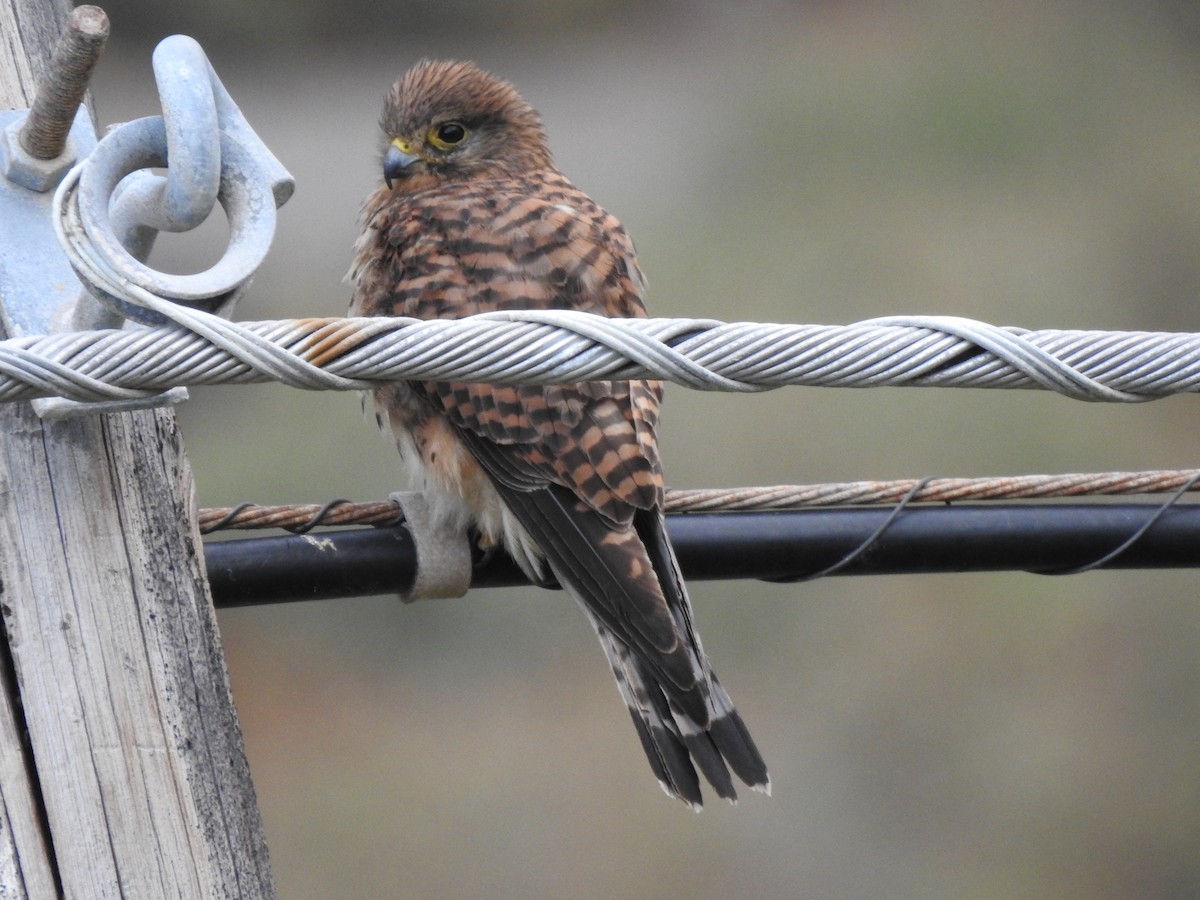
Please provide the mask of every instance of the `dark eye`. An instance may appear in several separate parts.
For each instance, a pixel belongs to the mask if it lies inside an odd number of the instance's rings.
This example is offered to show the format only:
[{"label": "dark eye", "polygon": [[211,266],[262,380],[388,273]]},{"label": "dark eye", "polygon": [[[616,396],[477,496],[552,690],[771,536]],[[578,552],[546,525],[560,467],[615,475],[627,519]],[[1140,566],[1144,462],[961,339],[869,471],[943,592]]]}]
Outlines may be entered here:
[{"label": "dark eye", "polygon": [[466,134],[465,128],[459,123],[453,122],[444,124],[439,127],[437,134],[438,138],[448,144],[454,144],[459,142],[465,138]]},{"label": "dark eye", "polygon": [[429,129],[428,139],[431,144],[439,149],[444,150],[462,142],[466,137],[468,132],[466,127],[458,122],[447,122]]}]

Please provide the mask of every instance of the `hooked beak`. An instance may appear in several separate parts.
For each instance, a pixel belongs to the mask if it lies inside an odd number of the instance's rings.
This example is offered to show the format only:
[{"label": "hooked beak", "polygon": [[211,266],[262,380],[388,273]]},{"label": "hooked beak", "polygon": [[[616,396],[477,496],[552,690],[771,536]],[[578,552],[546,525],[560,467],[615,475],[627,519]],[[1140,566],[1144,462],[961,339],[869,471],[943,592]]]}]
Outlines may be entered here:
[{"label": "hooked beak", "polygon": [[421,159],[419,155],[411,152],[411,146],[399,139],[395,139],[389,145],[383,160],[383,172],[386,185],[391,190],[393,180],[403,177],[410,166]]}]

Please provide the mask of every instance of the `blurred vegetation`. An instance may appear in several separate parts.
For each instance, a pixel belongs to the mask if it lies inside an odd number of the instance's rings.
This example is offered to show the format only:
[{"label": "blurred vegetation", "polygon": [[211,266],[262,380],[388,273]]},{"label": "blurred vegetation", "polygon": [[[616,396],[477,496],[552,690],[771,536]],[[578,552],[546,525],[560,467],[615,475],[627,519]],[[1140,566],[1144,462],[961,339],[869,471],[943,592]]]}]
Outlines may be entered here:
[{"label": "blurred vegetation", "polygon": [[[1200,673],[1195,575],[1127,572],[1054,579],[1022,575],[830,580],[806,585],[702,584],[693,589],[706,645],[773,767],[776,796],[690,816],[658,794],[583,618],[557,594],[513,590],[400,609],[392,598],[222,613],[221,625],[282,896],[1130,897],[1191,897],[1200,887]],[[115,35],[94,89],[102,122],[155,112],[148,53],[158,37],[181,30],[199,38],[252,123],[299,179],[272,252],[237,315],[248,319],[340,313],[358,202],[377,181],[375,119],[385,86],[421,55],[468,56],[512,79],[544,115],[560,166],[630,227],[649,277],[652,313],[755,320],[843,322],[903,312],[953,314],[1030,327],[1196,330],[1200,277],[1200,14],[1196,3],[968,2],[549,2],[109,3]],[[674,486],[1193,466],[1197,418],[1192,397],[1122,409],[1024,392],[786,390],[763,396],[704,395],[671,389],[662,439]],[[375,498],[401,486],[393,449],[362,420],[355,398],[265,386],[198,390],[180,411],[203,504]],[[165,238],[157,262],[183,270],[212,254],[216,238]]]}]

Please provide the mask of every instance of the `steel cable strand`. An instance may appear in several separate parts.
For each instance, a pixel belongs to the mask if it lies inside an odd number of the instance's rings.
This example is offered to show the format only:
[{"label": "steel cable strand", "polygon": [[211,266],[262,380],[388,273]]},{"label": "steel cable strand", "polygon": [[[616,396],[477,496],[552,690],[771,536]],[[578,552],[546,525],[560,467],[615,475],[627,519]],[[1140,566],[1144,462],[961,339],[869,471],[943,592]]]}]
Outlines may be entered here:
[{"label": "steel cable strand", "polygon": [[[763,390],[765,386],[748,384],[725,376],[699,365],[671,347],[633,328],[623,326],[623,321],[587,314],[564,315],[557,311],[522,311],[483,313],[478,317],[487,320],[534,322],[564,328],[609,348],[651,372],[661,373],[670,380],[698,389],[738,392],[755,392]],[[714,327],[722,323],[684,320],[676,323],[679,328]],[[619,370],[613,373],[614,378],[645,377],[638,373]]]},{"label": "steel cable strand", "polygon": [[1044,387],[1077,399],[1125,402],[1141,402],[1149,398],[1110,387],[1067,365],[1038,346],[1036,342],[1026,339],[1030,332],[1024,329],[1003,328],[956,317],[908,317],[902,316],[870,320],[879,324],[897,324],[934,329],[957,335],[1000,358]]},{"label": "steel cable strand", "polygon": [[[129,386],[160,387],[166,382],[209,383],[273,378],[305,388],[363,389],[374,382],[398,378],[546,383],[601,377],[666,377],[697,385],[697,372],[718,358],[724,338],[734,344],[732,369],[737,375],[736,391],[759,390],[791,383],[866,386],[883,384],[1036,387],[1027,375],[979,352],[970,367],[963,361],[946,367],[946,361],[967,351],[968,343],[922,330],[815,327],[780,328],[776,351],[801,358],[783,365],[771,359],[766,348],[772,327],[747,322],[696,333],[697,322],[685,319],[677,328],[691,336],[651,358],[639,350],[658,338],[639,333],[641,320],[601,320],[604,334],[596,334],[595,322],[574,323],[567,333],[547,323],[506,322],[499,330],[488,320],[286,320],[235,324],[160,301],[160,308],[175,314],[180,324],[155,329],[89,332],[25,338],[0,342],[4,373],[26,385],[0,385],[0,397],[16,397],[29,388],[72,396],[128,396]],[[1067,392],[1077,398],[1139,401],[1181,390],[1194,390],[1199,382],[1195,335],[1111,335],[1095,332],[1027,336],[1045,355],[1062,359],[1096,384],[1101,377],[1120,389]],[[630,327],[640,343],[612,350],[613,335]],[[731,381],[719,371],[702,383],[709,389],[724,387]],[[673,361],[695,355],[683,374]],[[1149,367],[1165,359],[1168,371],[1151,374]],[[629,351],[637,357],[634,363],[614,354]],[[848,333],[850,350],[838,341]],[[1042,386],[1062,388],[1062,379]],[[645,371],[664,362],[663,371]]]},{"label": "steel cable strand", "polygon": [[1200,352],[1194,336],[1148,331],[1121,332],[1083,331],[1043,331],[1029,337],[1031,341],[1068,365],[1075,367],[1103,383],[1140,395],[1159,394],[1192,388],[1200,378],[1198,363]]}]

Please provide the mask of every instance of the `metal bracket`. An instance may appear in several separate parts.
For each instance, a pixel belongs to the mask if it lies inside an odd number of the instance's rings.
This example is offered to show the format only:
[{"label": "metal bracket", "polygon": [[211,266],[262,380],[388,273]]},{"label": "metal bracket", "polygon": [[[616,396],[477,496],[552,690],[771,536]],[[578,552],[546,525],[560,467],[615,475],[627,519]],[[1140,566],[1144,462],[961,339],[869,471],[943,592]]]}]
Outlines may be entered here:
[{"label": "metal bracket", "polygon": [[[49,334],[69,322],[69,314],[82,287],[57,240],[52,224],[53,191],[32,189],[6,177],[0,177],[0,317],[10,338]],[[67,143],[81,158],[90,153],[97,143],[87,110],[81,108],[76,114]],[[0,128],[8,132],[26,119],[28,109],[0,111]]]},{"label": "metal bracket", "polygon": [[[5,177],[0,177],[0,317],[8,336],[14,338],[73,330],[72,316],[84,291],[56,237],[53,226],[53,191],[32,189]],[[176,389],[131,401],[115,401],[103,404],[83,403],[61,398],[42,398],[31,401],[36,412],[41,418],[55,418],[84,413],[109,412],[176,404],[188,398],[186,387]],[[67,152],[84,159],[97,145],[88,110],[81,107],[77,112],[68,137]],[[0,111],[0,128],[12,135],[28,115],[28,109]],[[69,159],[61,167],[63,173],[74,161]]]}]

